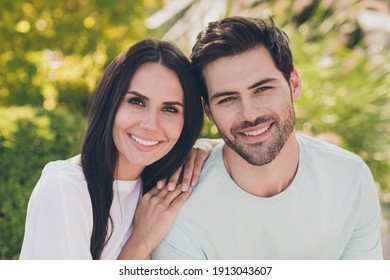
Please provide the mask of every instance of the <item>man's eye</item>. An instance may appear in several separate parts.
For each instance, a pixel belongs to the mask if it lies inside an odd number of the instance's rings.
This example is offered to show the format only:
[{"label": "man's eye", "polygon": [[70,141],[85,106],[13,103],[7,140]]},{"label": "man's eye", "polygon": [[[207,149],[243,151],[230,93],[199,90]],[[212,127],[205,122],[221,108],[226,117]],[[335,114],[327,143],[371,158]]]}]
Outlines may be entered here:
[{"label": "man's eye", "polygon": [[233,97],[229,97],[227,98],[221,99],[218,103],[218,104],[222,104],[230,102],[236,99]]},{"label": "man's eye", "polygon": [[268,86],[262,86],[264,87],[260,87],[255,89],[255,93],[262,92],[264,92],[272,88]]},{"label": "man's eye", "polygon": [[128,103],[139,106],[144,106],[143,102],[139,99],[137,98],[130,98],[128,101]]}]

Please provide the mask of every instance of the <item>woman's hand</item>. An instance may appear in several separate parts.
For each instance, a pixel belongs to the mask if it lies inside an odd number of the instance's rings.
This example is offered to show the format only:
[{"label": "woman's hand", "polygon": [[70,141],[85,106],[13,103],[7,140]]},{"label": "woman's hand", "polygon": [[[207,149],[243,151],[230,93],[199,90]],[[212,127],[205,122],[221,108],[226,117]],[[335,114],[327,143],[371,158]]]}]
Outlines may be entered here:
[{"label": "woman's hand", "polygon": [[[210,154],[212,150],[217,144],[223,141],[220,139],[209,139],[201,138],[196,141],[194,146],[191,150],[183,166],[182,166],[170,177],[166,188],[170,191],[174,190],[181,178],[181,184],[179,187],[182,191],[186,191],[190,189],[190,186],[195,186],[198,182],[201,171],[203,164]],[[157,184],[157,188],[162,189],[166,185],[167,179],[162,179]]]},{"label": "woman's hand", "polygon": [[168,233],[180,208],[190,195],[191,191],[182,192],[178,187],[172,191],[170,191],[166,188],[159,189],[155,187],[144,195],[136,210],[134,218],[134,229],[132,234],[126,243],[117,259],[148,259],[151,253]]}]

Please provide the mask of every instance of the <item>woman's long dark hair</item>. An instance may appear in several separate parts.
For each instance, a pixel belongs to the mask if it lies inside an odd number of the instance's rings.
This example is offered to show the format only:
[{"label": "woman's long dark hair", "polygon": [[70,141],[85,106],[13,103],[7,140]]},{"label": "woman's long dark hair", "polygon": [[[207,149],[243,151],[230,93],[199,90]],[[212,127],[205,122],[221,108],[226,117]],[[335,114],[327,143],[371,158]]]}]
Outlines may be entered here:
[{"label": "woman's long dark hair", "polygon": [[190,69],[190,61],[173,43],[151,39],[141,41],[122,52],[110,64],[95,91],[90,110],[89,122],[82,150],[82,165],[92,203],[93,213],[93,228],[90,249],[93,259],[100,259],[104,247],[109,238],[108,223],[112,221],[110,215],[110,210],[113,198],[113,187],[114,175],[118,159],[118,152],[113,140],[113,125],[117,110],[127,92],[130,81],[136,70],[144,63],[153,62],[161,64],[175,72],[179,78],[184,94],[184,124],[182,132],[176,144],[168,154],[156,162],[145,168],[141,176],[143,184],[143,193],[148,192],[161,178],[167,178],[184,163],[187,155],[199,135],[203,122],[203,111],[196,81]]}]

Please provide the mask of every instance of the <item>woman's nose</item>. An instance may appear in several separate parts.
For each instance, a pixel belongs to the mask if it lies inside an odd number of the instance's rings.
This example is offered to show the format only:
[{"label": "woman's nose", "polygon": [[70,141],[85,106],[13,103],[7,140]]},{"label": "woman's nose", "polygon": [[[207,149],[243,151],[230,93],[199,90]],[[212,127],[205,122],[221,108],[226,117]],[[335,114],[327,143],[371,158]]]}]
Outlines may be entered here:
[{"label": "woman's nose", "polygon": [[158,126],[158,113],[153,111],[154,110],[148,110],[140,117],[142,117],[140,125],[141,128],[148,130],[155,130]]}]

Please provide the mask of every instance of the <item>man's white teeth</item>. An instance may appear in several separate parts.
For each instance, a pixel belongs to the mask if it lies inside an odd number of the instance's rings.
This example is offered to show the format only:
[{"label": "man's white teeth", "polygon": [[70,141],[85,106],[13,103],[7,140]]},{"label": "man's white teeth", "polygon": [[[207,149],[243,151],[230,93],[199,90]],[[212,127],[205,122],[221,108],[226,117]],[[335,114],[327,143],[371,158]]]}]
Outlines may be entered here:
[{"label": "man's white teeth", "polygon": [[133,139],[140,144],[146,146],[153,146],[158,144],[160,142],[156,141],[147,141],[134,136],[135,135],[131,135],[132,139]]},{"label": "man's white teeth", "polygon": [[247,136],[257,136],[263,133],[268,130],[270,126],[266,126],[268,127],[265,127],[256,131],[245,132],[244,134]]}]

